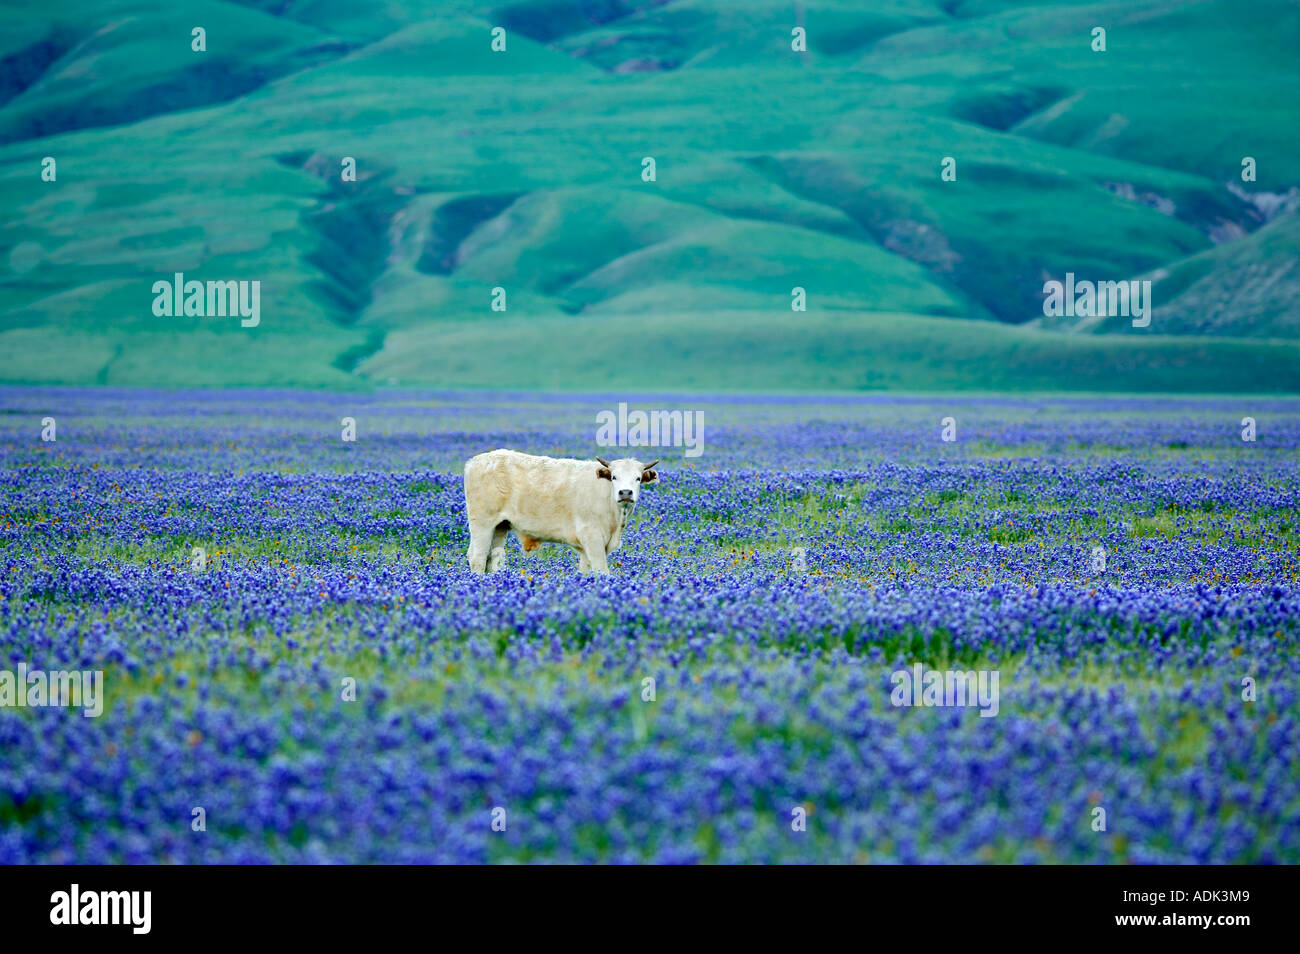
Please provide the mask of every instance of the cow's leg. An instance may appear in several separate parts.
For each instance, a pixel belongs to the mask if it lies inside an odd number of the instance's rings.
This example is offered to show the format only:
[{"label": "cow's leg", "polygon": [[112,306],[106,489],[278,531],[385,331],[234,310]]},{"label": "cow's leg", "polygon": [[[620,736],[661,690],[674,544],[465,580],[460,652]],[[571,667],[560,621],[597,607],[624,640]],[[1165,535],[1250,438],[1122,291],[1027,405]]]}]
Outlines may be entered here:
[{"label": "cow's leg", "polygon": [[591,567],[586,555],[580,548],[577,551],[579,557],[578,564],[579,573],[585,575],[591,572]]},{"label": "cow's leg", "polygon": [[487,564],[494,534],[494,523],[485,521],[470,523],[470,545],[466,555],[471,572],[478,574],[487,572]]},{"label": "cow's leg", "polygon": [[593,533],[580,537],[584,554],[593,572],[597,574],[608,575],[609,571],[605,551],[606,541],[599,538],[598,534]]},{"label": "cow's leg", "polygon": [[503,563],[505,556],[505,545],[510,529],[510,524],[503,520],[494,530],[492,535],[490,549],[487,560],[486,572],[491,573],[496,572]]}]

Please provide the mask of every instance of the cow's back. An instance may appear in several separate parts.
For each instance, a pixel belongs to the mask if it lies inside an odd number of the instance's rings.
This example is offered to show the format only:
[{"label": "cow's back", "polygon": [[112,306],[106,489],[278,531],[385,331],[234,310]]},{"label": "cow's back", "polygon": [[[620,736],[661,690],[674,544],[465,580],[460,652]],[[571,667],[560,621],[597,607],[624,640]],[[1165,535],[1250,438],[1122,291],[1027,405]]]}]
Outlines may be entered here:
[{"label": "cow's back", "polygon": [[464,472],[464,483],[467,514],[472,522],[476,517],[497,514],[504,508],[511,495],[511,487],[514,481],[513,474],[517,468],[517,462],[514,458],[526,456],[502,449],[473,456],[466,464]]},{"label": "cow's back", "polygon": [[[574,512],[591,506],[585,498],[595,492],[595,468],[592,462],[534,456],[504,449],[499,449],[472,457],[465,467],[465,484],[467,515],[472,523],[477,519],[500,519],[512,522],[520,532],[531,531],[542,538],[567,540],[572,535]],[[591,471],[589,482],[582,479],[586,469]]]}]

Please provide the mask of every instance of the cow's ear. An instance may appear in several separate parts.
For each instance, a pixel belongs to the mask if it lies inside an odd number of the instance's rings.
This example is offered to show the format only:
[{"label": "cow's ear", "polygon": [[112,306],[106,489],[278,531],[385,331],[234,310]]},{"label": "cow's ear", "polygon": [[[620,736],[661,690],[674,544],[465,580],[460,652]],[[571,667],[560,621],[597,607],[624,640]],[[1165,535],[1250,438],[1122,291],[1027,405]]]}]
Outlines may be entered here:
[{"label": "cow's ear", "polygon": [[657,471],[650,469],[643,471],[641,478],[641,482],[643,485],[657,482]]},{"label": "cow's ear", "polygon": [[599,467],[597,471],[597,475],[599,479],[612,480],[612,471],[607,467]]}]

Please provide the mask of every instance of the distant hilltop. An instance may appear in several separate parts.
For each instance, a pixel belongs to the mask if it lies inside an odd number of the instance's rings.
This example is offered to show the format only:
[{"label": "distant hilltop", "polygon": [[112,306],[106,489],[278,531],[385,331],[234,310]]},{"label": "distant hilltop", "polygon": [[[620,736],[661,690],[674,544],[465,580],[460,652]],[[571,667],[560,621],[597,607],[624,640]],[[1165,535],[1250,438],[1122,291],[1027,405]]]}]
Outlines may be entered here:
[{"label": "distant hilltop", "polygon": [[[53,0],[9,4],[0,15],[0,183],[5,203],[0,281],[0,383],[202,387],[601,389],[630,371],[665,390],[893,390],[1300,391],[1300,13],[1292,2],[1080,5],[1060,3],[752,4],[724,0],[406,4],[177,7],[157,0],[86,5]],[[1051,302],[1051,287],[1140,288],[1141,317]],[[205,290],[191,306],[158,310],[154,288],[180,274]]]}]

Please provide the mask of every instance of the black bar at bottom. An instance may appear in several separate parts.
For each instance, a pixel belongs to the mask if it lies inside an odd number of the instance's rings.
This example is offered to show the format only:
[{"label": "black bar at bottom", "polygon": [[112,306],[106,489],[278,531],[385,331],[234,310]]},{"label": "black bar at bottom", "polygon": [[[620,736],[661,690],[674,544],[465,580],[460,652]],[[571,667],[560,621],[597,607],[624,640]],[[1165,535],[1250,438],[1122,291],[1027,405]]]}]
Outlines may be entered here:
[{"label": "black bar at bottom", "polygon": [[342,867],[69,867],[0,868],[0,908],[6,942],[33,935],[52,940],[75,933],[78,940],[164,941],[337,943],[376,940],[376,931],[406,930],[436,943],[452,925],[487,931],[493,941],[514,930],[533,938],[550,937],[611,941],[645,932],[660,936],[676,924],[701,926],[706,934],[742,935],[784,926],[797,932],[824,926],[850,927],[865,940],[878,928],[924,926],[925,937],[983,925],[987,938],[1176,938],[1181,944],[1193,935],[1226,943],[1273,934],[1286,926],[1296,871],[1285,867],[999,867],[983,866],[744,869],[713,874],[678,870],[658,873],[557,871],[460,869],[394,866]]}]

